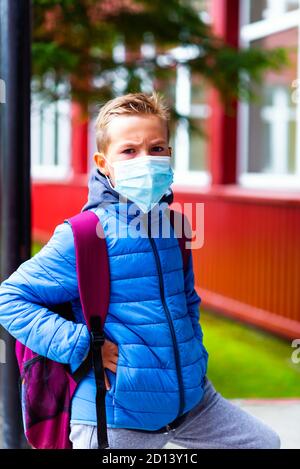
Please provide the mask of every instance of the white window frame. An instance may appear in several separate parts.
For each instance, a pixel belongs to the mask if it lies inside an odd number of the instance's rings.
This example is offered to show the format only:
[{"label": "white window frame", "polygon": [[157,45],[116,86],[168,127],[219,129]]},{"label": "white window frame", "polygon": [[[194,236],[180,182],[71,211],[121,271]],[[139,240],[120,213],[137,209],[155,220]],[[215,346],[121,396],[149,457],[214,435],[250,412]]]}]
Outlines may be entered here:
[{"label": "white window frame", "polygon": [[[259,173],[247,172],[247,166],[249,155],[248,140],[249,142],[249,119],[250,107],[248,103],[244,102],[239,102],[238,107],[238,152],[237,179],[240,186],[247,188],[300,190],[300,100],[296,108],[296,174],[284,174],[280,175],[276,174]],[[251,41],[265,37],[272,34],[296,27],[298,28],[298,47],[297,68],[299,74],[300,66],[300,7],[296,10],[283,13],[280,17],[274,16],[249,24],[250,8],[250,0],[240,0],[240,31],[239,46],[242,48],[248,47]]]},{"label": "white window frame", "polygon": [[[175,134],[175,147],[174,184],[179,188],[181,185],[186,186],[208,186],[211,182],[211,176],[208,170],[194,171],[189,169],[190,147],[190,138],[187,118],[183,117],[178,122]],[[189,116],[202,119],[206,119],[210,116],[211,110],[207,104],[192,105],[191,100],[191,86],[192,82],[189,68],[186,64],[182,63],[177,65],[176,88],[176,94],[175,103],[176,111],[183,116]]]},{"label": "white window frame", "polygon": [[[33,94],[32,100],[31,111],[31,177],[35,180],[39,180],[62,181],[67,179],[70,174],[71,168],[71,99],[62,99],[55,102],[46,103],[38,97],[38,95]],[[58,115],[58,165],[54,161],[54,115],[56,111]],[[40,116],[35,114],[42,110],[44,114],[42,122]]]}]

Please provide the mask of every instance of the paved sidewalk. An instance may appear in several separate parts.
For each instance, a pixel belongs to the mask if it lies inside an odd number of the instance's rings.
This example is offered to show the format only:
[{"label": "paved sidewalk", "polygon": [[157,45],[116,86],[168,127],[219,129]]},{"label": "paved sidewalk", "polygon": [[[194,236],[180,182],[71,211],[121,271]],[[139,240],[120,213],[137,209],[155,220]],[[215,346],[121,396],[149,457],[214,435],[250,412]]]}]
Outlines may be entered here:
[{"label": "paved sidewalk", "polygon": [[282,449],[300,449],[300,399],[244,399],[236,400],[237,399],[231,401],[238,405],[270,426],[278,433],[281,439]]}]

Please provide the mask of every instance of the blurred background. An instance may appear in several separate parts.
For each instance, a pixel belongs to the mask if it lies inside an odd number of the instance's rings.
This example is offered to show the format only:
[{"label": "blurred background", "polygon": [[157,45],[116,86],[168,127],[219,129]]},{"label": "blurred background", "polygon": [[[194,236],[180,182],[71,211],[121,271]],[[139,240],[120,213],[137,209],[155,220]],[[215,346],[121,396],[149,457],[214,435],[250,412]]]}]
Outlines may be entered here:
[{"label": "blurred background", "polygon": [[[34,23],[36,34],[35,54],[37,62],[38,84],[34,84],[38,91],[33,93],[31,123],[32,146],[31,151],[33,230],[33,241],[46,242],[61,219],[79,211],[87,198],[87,176],[92,166],[92,157],[95,150],[94,119],[100,104],[111,96],[134,90],[150,92],[155,87],[167,97],[174,111],[173,136],[175,180],[174,189],[177,202],[205,202],[205,240],[203,248],[193,252],[197,287],[202,300],[202,311],[208,308],[241,321],[250,323],[289,339],[300,337],[300,206],[300,124],[297,97],[299,14],[299,1],[223,0],[181,2],[193,7],[200,21],[197,26],[191,25],[192,35],[198,33],[199,48],[205,37],[217,51],[205,51],[211,58],[210,72],[220,73],[221,92],[236,92],[236,78],[223,86],[222,80],[231,80],[231,73],[250,73],[250,81],[261,67],[262,81],[246,88],[256,93],[257,102],[235,101],[229,110],[225,108],[216,85],[205,68],[206,60],[194,60],[193,37],[180,41],[163,35],[160,29],[161,19],[155,17],[152,25],[144,16],[140,37],[131,37],[130,26],[137,22],[133,11],[122,10],[126,2],[95,2],[103,15],[100,25],[111,19],[111,31],[122,21],[123,38],[118,37],[115,45],[109,50],[115,38],[109,40],[103,58],[100,43],[98,52],[100,66],[93,84],[77,83],[73,98],[47,102],[48,94],[55,98],[55,76],[62,74],[63,57],[56,57],[60,50],[49,51],[49,44],[61,44],[67,58],[73,54],[72,28],[75,39],[81,34],[77,47],[83,46],[85,34],[96,34],[88,41],[97,43],[98,25],[88,30],[89,20],[82,19],[84,32],[79,27],[81,18],[76,9],[70,17],[62,16],[62,25],[71,35],[64,34],[55,19],[67,11],[69,2],[47,2],[56,4],[46,11],[44,2],[37,2],[39,22]],[[299,367],[287,366],[287,359],[291,353],[290,343],[287,344],[285,357],[276,360],[277,366],[266,367],[263,376],[256,346],[245,357],[247,336],[238,344],[231,361],[223,354],[230,343],[227,332],[220,342],[221,356],[215,361],[216,347],[209,347],[211,328],[216,328],[216,334],[224,333],[229,326],[215,318],[207,328],[206,340],[212,355],[211,370],[222,383],[221,390],[230,396],[265,396],[300,395]],[[236,55],[230,49],[224,54],[228,45],[238,48],[258,49],[286,48],[290,63],[279,71],[272,69],[265,56]],[[225,363],[230,364],[229,377],[233,364],[244,363],[247,357],[248,366],[238,372],[242,382],[232,381],[224,371]],[[222,38],[227,45],[215,44],[212,33]],[[44,54],[48,54],[55,70],[48,69]],[[161,65],[155,75],[153,63],[159,56]],[[172,8],[164,12],[167,30]],[[205,132],[206,136],[190,130],[190,124]],[[279,371],[280,362],[288,377],[285,381]],[[172,39],[175,44],[169,52],[166,47]],[[125,46],[132,41],[132,50]],[[160,43],[155,46],[156,33]],[[149,22],[154,30],[147,31]],[[113,3],[117,18],[112,14]],[[173,27],[179,29],[175,18]],[[228,67],[227,75],[221,65]],[[40,18],[47,19],[47,27]],[[48,78],[50,84],[42,86]]]},{"label": "blurred background", "polygon": [[[26,135],[31,132],[30,165],[30,205],[26,212],[30,221],[30,255],[35,254],[52,235],[56,225],[81,210],[87,198],[87,184],[95,146],[95,118],[100,107],[106,100],[130,91],[160,91],[166,98],[172,110],[172,135],[175,203],[204,203],[204,247],[193,251],[196,287],[201,299],[200,320],[204,333],[204,343],[210,355],[208,374],[218,391],[228,398],[290,399],[292,413],[299,412],[300,384],[300,364],[292,359],[292,341],[300,337],[300,111],[298,95],[300,4],[298,0],[153,0],[98,0],[60,1],[32,0],[31,5],[31,44],[30,65],[31,111]],[[0,78],[5,77],[5,1],[2,0]],[[8,204],[5,188],[5,137],[1,133],[2,183],[1,204]],[[10,248],[5,239],[5,222],[2,217],[2,260]],[[5,79],[2,84],[2,124],[5,119]],[[20,255],[11,267],[14,271],[25,252],[19,250]],[[2,268],[2,278],[11,272]]]}]

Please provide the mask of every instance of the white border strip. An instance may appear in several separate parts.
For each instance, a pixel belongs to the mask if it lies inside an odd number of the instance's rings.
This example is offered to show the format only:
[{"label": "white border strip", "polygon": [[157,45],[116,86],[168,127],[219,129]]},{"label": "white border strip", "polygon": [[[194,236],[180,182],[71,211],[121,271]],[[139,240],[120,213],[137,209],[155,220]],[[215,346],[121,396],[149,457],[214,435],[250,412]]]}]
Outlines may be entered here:
[{"label": "white border strip", "polygon": [[58,180],[58,181],[62,180],[66,180],[70,175],[70,168],[66,166],[50,166],[41,165],[43,166],[38,166],[34,165],[36,166],[31,167],[31,177],[36,180],[49,180],[53,181]]},{"label": "white border strip", "polygon": [[203,171],[176,171],[175,169],[174,174],[174,184],[180,188],[180,186],[196,186],[200,187],[210,185],[211,181],[211,176],[209,172]]},{"label": "white border strip", "polygon": [[245,41],[249,42],[255,40],[268,36],[272,34],[296,27],[300,26],[300,9],[292,11],[286,13],[280,17],[274,17],[269,19],[263,20],[253,23],[242,26],[241,31],[241,38]]},{"label": "white border strip", "polygon": [[300,194],[300,176],[292,175],[277,175],[273,174],[251,173],[241,174],[238,179],[239,184],[245,188],[268,189],[273,189],[278,190],[282,189],[291,190],[297,190]]}]

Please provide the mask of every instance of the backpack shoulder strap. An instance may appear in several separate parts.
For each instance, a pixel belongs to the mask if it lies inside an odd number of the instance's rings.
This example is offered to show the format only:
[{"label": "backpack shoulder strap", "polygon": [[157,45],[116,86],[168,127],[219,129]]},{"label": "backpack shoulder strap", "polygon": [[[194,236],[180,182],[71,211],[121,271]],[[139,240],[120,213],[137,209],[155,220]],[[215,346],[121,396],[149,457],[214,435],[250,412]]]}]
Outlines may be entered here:
[{"label": "backpack shoulder strap", "polygon": [[87,210],[67,219],[72,228],[74,239],[79,292],[83,312],[87,326],[91,332],[95,329],[103,329],[108,309],[110,293],[109,265],[106,242],[102,226],[97,215],[93,211]]},{"label": "backpack shoulder strap", "polygon": [[183,268],[184,272],[186,272],[189,260],[189,256],[191,255],[191,249],[187,247],[186,242],[192,239],[191,226],[185,215],[180,212],[170,209],[170,223],[173,228],[177,238],[181,252],[183,263]]},{"label": "backpack shoulder strap", "polygon": [[96,393],[97,436],[99,449],[103,449],[108,448],[108,443],[105,400],[106,390],[104,376],[104,370],[102,356],[102,348],[105,338],[103,330],[106,317],[108,311],[110,295],[110,286],[109,265],[106,242],[103,229],[98,217],[93,211],[87,210],[76,215],[66,220],[71,225],[74,237],[76,260],[76,267],[79,292],[82,308],[86,323],[91,335],[91,344],[90,351],[87,358],[79,368],[73,375],[74,380],[80,379],[92,364],[95,373]]}]

